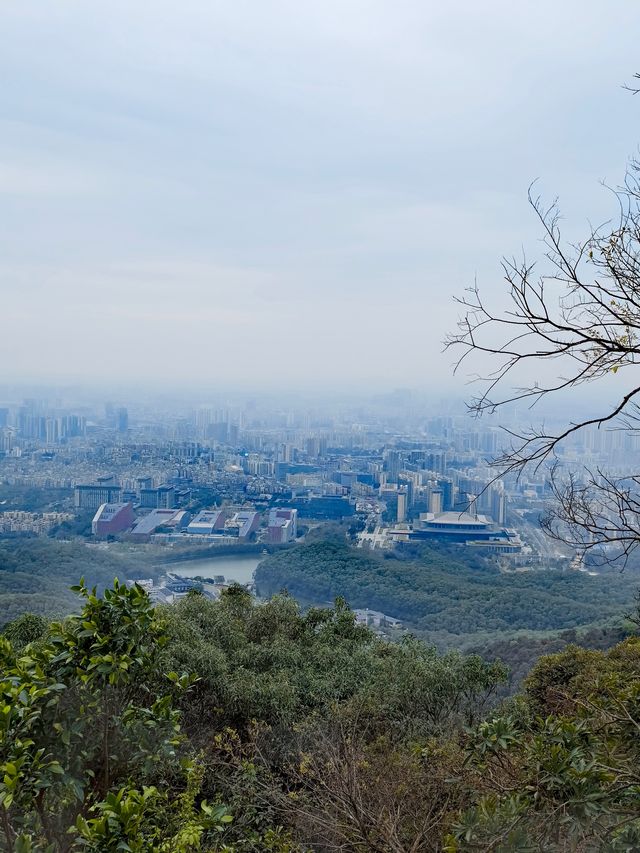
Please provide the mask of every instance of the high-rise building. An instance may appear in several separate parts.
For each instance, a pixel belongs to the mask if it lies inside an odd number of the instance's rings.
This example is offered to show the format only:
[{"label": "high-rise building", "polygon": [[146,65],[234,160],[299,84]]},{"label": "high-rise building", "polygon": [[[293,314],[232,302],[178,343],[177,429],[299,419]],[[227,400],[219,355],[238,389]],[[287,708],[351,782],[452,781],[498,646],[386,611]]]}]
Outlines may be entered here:
[{"label": "high-rise building", "polygon": [[107,427],[111,428],[115,428],[116,424],[116,413],[115,408],[113,403],[107,402],[104,407],[105,417],[105,423]]},{"label": "high-rise building", "polygon": [[208,434],[208,428],[213,419],[213,411],[209,408],[199,408],[195,414],[195,422],[197,433],[200,438],[206,438]]},{"label": "high-rise building", "polygon": [[407,492],[402,488],[398,490],[397,501],[397,522],[402,523],[406,521],[407,511]]},{"label": "high-rise building", "polygon": [[310,458],[317,458],[320,454],[320,442],[319,438],[315,437],[311,437],[306,439],[305,444],[305,451],[306,455]]},{"label": "high-rise building", "polygon": [[22,438],[42,440],[46,439],[46,418],[38,414],[28,407],[24,407],[19,410],[17,421],[18,432]]},{"label": "high-rise building", "polygon": [[0,453],[8,453],[12,449],[13,443],[13,434],[11,430],[7,429],[0,429]]},{"label": "high-rise building", "polygon": [[502,481],[498,481],[489,488],[490,498],[490,514],[496,524],[501,525],[505,524],[506,520],[506,495]]},{"label": "high-rise building", "polygon": [[428,511],[431,513],[438,514],[443,512],[443,493],[442,489],[438,488],[430,491],[428,505]]},{"label": "high-rise building", "polygon": [[397,516],[398,502],[398,494],[399,494],[397,486],[392,484],[390,485],[381,485],[379,492],[380,500],[385,503],[388,515],[391,517]]},{"label": "high-rise building", "polygon": [[139,490],[141,506],[149,508],[170,509],[176,506],[175,488],[171,485],[164,484],[156,488],[142,488]]},{"label": "high-rise building", "polygon": [[293,460],[295,450],[292,444],[284,443],[279,446],[277,453],[277,461],[284,463],[291,463]]},{"label": "high-rise building", "polygon": [[74,503],[76,508],[97,510],[102,503],[120,503],[121,499],[122,490],[119,485],[109,484],[80,484],[75,486],[74,495]]},{"label": "high-rise building", "polygon": [[409,508],[413,506],[415,497],[415,491],[420,481],[419,474],[416,472],[404,472],[398,479],[399,486],[405,489],[407,493],[407,505]]},{"label": "high-rise building", "polygon": [[119,433],[126,433],[128,429],[128,411],[126,407],[122,407],[117,410],[117,429]]},{"label": "high-rise building", "polygon": [[390,483],[397,483],[399,474],[403,464],[402,453],[397,450],[386,450],[384,456],[384,469],[387,473],[386,481]]},{"label": "high-rise building", "polygon": [[66,438],[67,430],[66,419],[62,418],[47,418],[45,422],[45,440],[48,445],[55,444]]},{"label": "high-rise building", "polygon": [[221,443],[226,443],[228,438],[228,424],[224,420],[208,425],[207,430],[207,436]]}]

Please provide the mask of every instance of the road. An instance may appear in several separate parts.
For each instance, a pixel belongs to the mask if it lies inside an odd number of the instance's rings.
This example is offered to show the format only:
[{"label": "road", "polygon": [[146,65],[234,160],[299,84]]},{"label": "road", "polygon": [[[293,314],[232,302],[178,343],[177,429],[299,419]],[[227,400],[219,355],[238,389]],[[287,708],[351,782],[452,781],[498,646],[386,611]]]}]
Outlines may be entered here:
[{"label": "road", "polygon": [[518,527],[522,539],[528,544],[545,560],[551,561],[565,559],[571,555],[562,545],[551,538],[538,526],[529,522],[523,520],[519,522]]}]

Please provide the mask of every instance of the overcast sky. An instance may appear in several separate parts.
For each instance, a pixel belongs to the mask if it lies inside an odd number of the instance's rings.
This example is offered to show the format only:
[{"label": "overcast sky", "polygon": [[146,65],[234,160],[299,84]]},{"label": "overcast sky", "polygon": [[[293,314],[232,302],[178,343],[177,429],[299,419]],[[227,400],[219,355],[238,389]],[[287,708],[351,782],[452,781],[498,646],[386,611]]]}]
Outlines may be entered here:
[{"label": "overcast sky", "polygon": [[290,389],[305,383],[450,388],[450,355],[440,354],[442,337],[456,322],[452,297],[474,281],[501,301],[500,256],[526,248],[535,254],[537,232],[526,202],[527,185],[536,177],[548,198],[558,194],[570,229],[579,230],[611,211],[611,200],[598,181],[618,182],[640,139],[640,101],[621,89],[639,69],[640,2],[613,0],[541,0],[525,3],[467,0],[369,0],[182,2],[101,0],[0,2],[0,379],[147,379]]}]

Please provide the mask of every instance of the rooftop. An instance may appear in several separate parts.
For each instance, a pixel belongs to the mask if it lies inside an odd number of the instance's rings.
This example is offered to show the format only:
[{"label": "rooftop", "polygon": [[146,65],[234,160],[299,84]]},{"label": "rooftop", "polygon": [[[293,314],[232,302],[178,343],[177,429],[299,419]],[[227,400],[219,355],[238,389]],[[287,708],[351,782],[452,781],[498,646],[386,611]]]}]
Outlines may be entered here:
[{"label": "rooftop", "polygon": [[420,522],[427,526],[438,526],[476,528],[480,529],[488,526],[493,522],[484,515],[474,515],[464,512],[448,511],[439,513],[425,513],[420,515]]},{"label": "rooftop", "polygon": [[150,534],[158,527],[171,521],[174,517],[178,515],[180,511],[173,509],[154,509],[147,515],[140,518],[133,529],[133,534]]},{"label": "rooftop", "polygon": [[131,505],[128,503],[103,503],[98,509],[92,521],[107,521],[111,519],[120,512]]}]

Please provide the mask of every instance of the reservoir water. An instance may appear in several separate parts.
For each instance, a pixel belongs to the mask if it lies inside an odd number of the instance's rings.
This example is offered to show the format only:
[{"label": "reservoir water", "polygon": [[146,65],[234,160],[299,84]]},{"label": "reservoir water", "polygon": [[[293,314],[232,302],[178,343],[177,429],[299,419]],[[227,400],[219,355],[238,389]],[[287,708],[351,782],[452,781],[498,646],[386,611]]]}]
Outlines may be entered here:
[{"label": "reservoir water", "polygon": [[195,560],[179,561],[166,565],[166,570],[184,577],[192,577],[199,576],[205,578],[212,578],[217,575],[223,575],[226,582],[236,581],[243,584],[250,583],[253,578],[253,574],[258,564],[265,557],[260,554],[250,556],[236,555],[222,556]]}]

